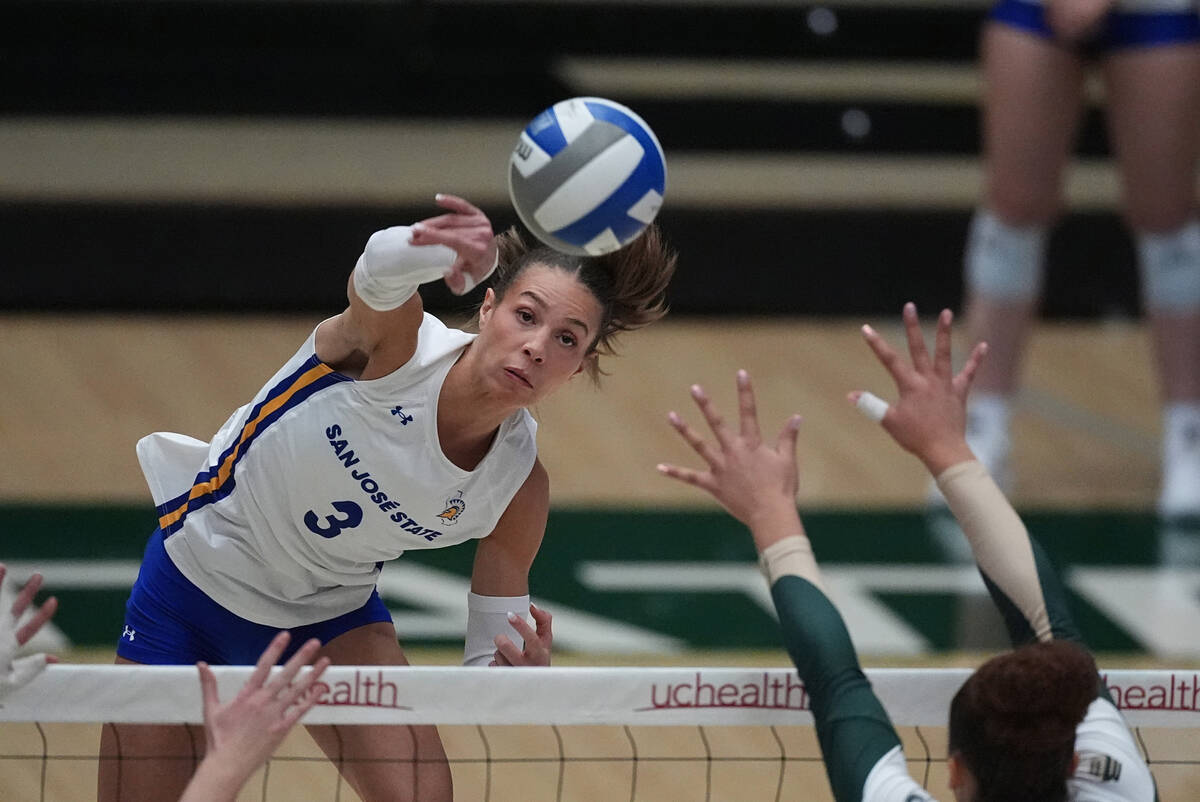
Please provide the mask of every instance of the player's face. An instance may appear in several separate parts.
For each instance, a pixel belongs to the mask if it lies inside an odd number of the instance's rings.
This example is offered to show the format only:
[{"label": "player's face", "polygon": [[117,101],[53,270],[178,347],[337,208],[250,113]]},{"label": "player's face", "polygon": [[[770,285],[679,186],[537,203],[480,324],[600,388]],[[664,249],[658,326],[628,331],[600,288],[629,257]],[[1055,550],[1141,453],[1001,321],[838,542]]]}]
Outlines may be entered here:
[{"label": "player's face", "polygon": [[473,348],[481,348],[486,381],[515,398],[522,407],[545,397],[582,370],[601,321],[602,309],[594,295],[571,274],[556,268],[535,264],[526,268],[510,285],[500,301],[489,288],[480,310],[480,334]]}]

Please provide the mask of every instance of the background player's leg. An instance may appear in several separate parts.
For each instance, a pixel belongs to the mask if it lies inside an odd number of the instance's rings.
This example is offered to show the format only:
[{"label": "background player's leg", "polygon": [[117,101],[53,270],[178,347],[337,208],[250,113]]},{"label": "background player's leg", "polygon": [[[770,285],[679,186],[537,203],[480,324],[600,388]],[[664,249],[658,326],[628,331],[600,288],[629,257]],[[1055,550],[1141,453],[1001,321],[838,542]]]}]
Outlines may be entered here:
[{"label": "background player's leg", "polygon": [[1017,384],[1020,360],[1039,297],[1045,232],[1060,210],[1062,177],[1075,140],[1081,112],[1084,66],[1073,53],[1040,37],[997,23],[988,23],[984,30],[981,51],[985,80],[983,134],[986,180],[983,207],[976,217],[966,256],[966,305],[969,338],[989,342],[989,356],[976,380],[971,431],[972,447],[996,477],[1003,477],[1007,458],[1009,399]]},{"label": "background player's leg", "polygon": [[[205,735],[202,727],[187,725],[156,725],[104,724],[101,735],[98,792],[98,802],[153,802],[157,800],[176,799],[181,796],[205,750]],[[117,664],[138,664],[124,658],[116,657]]]},{"label": "background player's leg", "polygon": [[1200,514],[1200,226],[1196,217],[1195,177],[1200,146],[1200,43],[1124,50],[1108,58],[1103,66],[1109,95],[1109,134],[1119,160],[1126,202],[1126,216],[1138,240],[1144,304],[1156,348],[1164,408],[1163,481],[1158,507],[1167,515]]},{"label": "background player's leg", "polygon": [[[433,802],[452,799],[452,778],[440,738],[435,726],[360,726],[314,725],[307,728],[314,739],[358,794],[366,802],[381,800],[418,800]],[[355,628],[333,639],[322,648],[318,656],[329,656],[335,665],[409,665],[397,640],[394,627],[390,622],[379,622]]]}]

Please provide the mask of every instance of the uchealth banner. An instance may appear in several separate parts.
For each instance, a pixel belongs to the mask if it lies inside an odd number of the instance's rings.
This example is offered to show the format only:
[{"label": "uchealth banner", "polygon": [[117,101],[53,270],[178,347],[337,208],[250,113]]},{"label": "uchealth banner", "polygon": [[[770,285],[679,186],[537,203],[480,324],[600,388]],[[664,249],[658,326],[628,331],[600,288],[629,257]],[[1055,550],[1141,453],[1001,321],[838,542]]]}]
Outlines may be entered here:
[{"label": "uchealth banner", "polygon": [[[338,666],[328,669],[320,681],[318,705],[304,718],[307,723],[466,724],[728,725],[782,725],[811,723],[810,699],[794,671],[777,668],[511,668]],[[52,665],[26,686],[0,699],[0,720],[55,722],[202,722],[201,693],[195,667]],[[1133,726],[1200,728],[1200,671],[1124,671],[1102,672],[1114,700]],[[967,669],[896,669],[870,669],[866,673],[895,723],[905,726],[943,726],[952,695],[971,672]],[[214,667],[222,700],[232,699],[250,675],[253,667]]]}]

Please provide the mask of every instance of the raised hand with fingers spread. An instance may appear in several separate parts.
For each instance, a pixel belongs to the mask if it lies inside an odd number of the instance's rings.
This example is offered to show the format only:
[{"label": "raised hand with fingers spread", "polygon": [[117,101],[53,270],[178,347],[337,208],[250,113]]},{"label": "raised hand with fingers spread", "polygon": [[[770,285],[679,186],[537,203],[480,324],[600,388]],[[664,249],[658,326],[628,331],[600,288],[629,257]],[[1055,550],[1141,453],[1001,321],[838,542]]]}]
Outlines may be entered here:
[{"label": "raised hand with fingers spread", "polygon": [[739,417],[737,429],[731,428],[717,411],[703,388],[694,384],[690,392],[717,442],[709,443],[674,411],[667,418],[679,434],[707,464],[707,470],[698,470],[666,464],[656,466],[660,473],[698,487],[710,493],[728,512],[751,529],[760,550],[776,540],[803,532],[796,507],[799,478],[796,456],[797,433],[801,420],[799,414],[789,417],[774,443],[764,443],[760,430],[754,393],[749,375],[743,370],[737,373]]},{"label": "raised hand with fingers spread", "polygon": [[[41,653],[15,658],[17,651],[29,641],[55,613],[57,608],[57,598],[51,597],[22,625],[19,621],[29,608],[42,585],[44,579],[40,573],[35,573],[20,591],[8,613],[0,612],[0,696],[26,684],[41,672],[48,663],[58,662],[56,657]],[[4,580],[8,568],[0,562],[0,585]]]},{"label": "raised hand with fingers spread", "polygon": [[903,317],[910,359],[907,361],[867,324],[862,329],[865,340],[896,383],[899,398],[890,405],[882,405],[875,396],[861,390],[850,392],[848,398],[867,414],[878,421],[901,447],[918,457],[935,477],[951,465],[974,458],[965,440],[966,400],[974,376],[987,352],[987,343],[976,344],[963,367],[957,374],[953,372],[951,357],[951,336],[952,312],[946,308],[939,314],[932,359],[922,336],[915,305],[910,302],[904,306]]},{"label": "raised hand with fingers spread", "polygon": [[260,657],[254,671],[233,700],[223,704],[219,700],[216,679],[210,667],[204,662],[198,663],[203,701],[207,749],[206,755],[180,802],[210,802],[234,799],[243,784],[275,751],[292,728],[319,699],[317,682],[329,664],[329,658],[322,657],[307,671],[300,675],[302,668],[312,662],[321,645],[317,639],[308,640],[273,677],[270,670],[282,656],[291,636],[284,630],[276,636]]}]

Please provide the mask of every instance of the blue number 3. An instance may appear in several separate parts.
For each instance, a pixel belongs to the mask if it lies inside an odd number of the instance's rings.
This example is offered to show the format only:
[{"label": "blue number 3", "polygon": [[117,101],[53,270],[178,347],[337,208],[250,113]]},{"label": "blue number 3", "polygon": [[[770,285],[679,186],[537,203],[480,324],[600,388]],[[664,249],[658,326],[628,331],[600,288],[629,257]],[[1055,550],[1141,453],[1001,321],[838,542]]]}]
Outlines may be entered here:
[{"label": "blue number 3", "polygon": [[323,518],[328,525],[325,529],[319,525],[319,519],[317,513],[311,510],[304,515],[304,523],[310,531],[324,538],[333,538],[339,535],[345,529],[351,529],[357,527],[363,520],[362,508],[356,503],[351,501],[332,501],[332,506],[335,510],[343,514],[345,518],[339,518],[329,514]]}]

